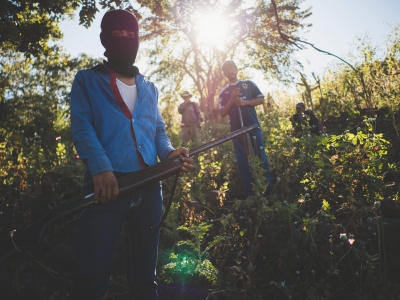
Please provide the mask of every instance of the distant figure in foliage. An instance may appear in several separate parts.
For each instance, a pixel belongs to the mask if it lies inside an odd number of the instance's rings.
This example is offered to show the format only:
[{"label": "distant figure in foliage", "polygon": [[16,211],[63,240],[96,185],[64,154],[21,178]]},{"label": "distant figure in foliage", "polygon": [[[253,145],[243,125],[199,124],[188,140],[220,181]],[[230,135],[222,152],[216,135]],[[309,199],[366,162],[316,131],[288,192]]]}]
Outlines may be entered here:
[{"label": "distant figure in foliage", "polygon": [[295,132],[296,137],[297,136],[301,136],[303,132],[306,127],[309,127],[311,133],[314,134],[319,135],[322,129],[322,125],[316,117],[312,110],[306,110],[304,102],[300,102],[296,104],[296,114],[292,115],[290,119]]},{"label": "distant figure in foliage", "polygon": [[[229,81],[229,85],[220,91],[219,98],[219,113],[222,118],[229,114],[231,131],[242,128],[241,119],[244,127],[255,124],[260,127],[256,112],[255,107],[264,103],[264,96],[254,82],[247,80],[239,80],[237,76],[238,70],[236,64],[229,60],[224,62],[221,68],[224,75]],[[253,195],[252,184],[253,180],[248,161],[244,138],[241,136],[233,139],[233,144],[238,166],[240,176],[243,184],[246,197]],[[255,153],[262,161],[262,166],[264,170],[269,170],[269,166],[262,135],[261,129],[253,129],[249,134],[251,143]],[[269,171],[266,171],[266,177],[269,183],[267,193],[271,192],[272,184],[272,180]]]},{"label": "distant figure in foliage", "polygon": [[181,128],[182,146],[185,147],[190,140],[196,142],[197,144],[199,143],[200,127],[203,120],[201,116],[199,106],[197,103],[190,101],[192,95],[188,91],[184,91],[181,95],[184,101],[178,108],[178,112],[182,115]]},{"label": "distant figure in foliage", "polygon": [[165,131],[165,125],[158,107],[158,91],[154,84],[145,78],[134,64],[139,45],[139,29],[137,20],[129,11],[113,10],[105,14],[101,22],[101,41],[106,50],[104,54],[108,60],[90,69],[80,71],[76,74],[71,92],[71,127],[72,139],[79,155],[85,165],[85,173],[84,194],[93,193],[94,205],[85,210],[79,219],[77,241],[77,261],[79,266],[74,283],[74,290],[68,298],[74,300],[97,300],[106,299],[113,267],[114,256],[119,235],[125,220],[126,224],[125,246],[127,286],[129,287],[129,299],[157,300],[157,293],[155,279],[158,248],[159,231],[154,232],[160,222],[162,207],[162,187],[159,181],[124,195],[119,195],[118,178],[156,164],[159,159],[164,160],[182,154],[183,167],[182,172],[189,172],[193,167],[193,159],[189,157],[189,150],[184,148],[174,149]]}]

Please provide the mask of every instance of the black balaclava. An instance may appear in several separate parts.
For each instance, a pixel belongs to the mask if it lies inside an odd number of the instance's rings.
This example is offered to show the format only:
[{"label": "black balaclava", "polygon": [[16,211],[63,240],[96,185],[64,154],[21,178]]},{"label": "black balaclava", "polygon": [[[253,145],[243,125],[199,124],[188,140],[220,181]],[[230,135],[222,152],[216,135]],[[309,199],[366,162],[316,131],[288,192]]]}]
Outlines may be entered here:
[{"label": "black balaclava", "polygon": [[[128,77],[135,77],[139,71],[137,67],[133,65],[136,58],[139,46],[139,31],[138,22],[134,15],[127,11],[123,10],[114,10],[106,13],[101,22],[101,30],[100,37],[102,45],[104,46],[106,50],[104,54],[108,59],[108,61],[104,61],[104,64],[113,71]],[[125,30],[135,32],[135,37],[117,36],[113,36],[112,33],[115,30]]]}]

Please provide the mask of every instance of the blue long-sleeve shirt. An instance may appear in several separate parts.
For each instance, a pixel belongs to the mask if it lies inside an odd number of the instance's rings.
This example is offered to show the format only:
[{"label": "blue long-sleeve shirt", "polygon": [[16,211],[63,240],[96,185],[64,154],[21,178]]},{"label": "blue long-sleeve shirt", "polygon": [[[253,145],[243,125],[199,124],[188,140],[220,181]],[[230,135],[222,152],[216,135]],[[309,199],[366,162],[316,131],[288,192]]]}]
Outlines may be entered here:
[{"label": "blue long-sleeve shirt", "polygon": [[150,165],[157,164],[157,155],[162,160],[166,159],[168,153],[174,150],[165,131],[165,126],[158,108],[158,91],[152,82],[145,80],[142,75],[136,75],[137,99],[132,117],[120,95],[115,80],[115,73],[108,69],[102,63],[93,68],[80,71],[76,74],[71,93],[71,127],[72,139],[79,155],[85,164],[86,171],[90,171],[91,175],[94,176],[104,171],[131,172],[141,169],[141,155],[145,164]]}]

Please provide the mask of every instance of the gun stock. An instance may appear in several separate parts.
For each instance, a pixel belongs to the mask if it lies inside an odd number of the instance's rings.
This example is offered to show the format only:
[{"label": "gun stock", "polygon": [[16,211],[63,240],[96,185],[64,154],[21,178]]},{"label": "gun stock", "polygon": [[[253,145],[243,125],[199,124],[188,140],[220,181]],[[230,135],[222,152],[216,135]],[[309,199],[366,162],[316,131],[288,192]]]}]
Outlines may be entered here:
[{"label": "gun stock", "polygon": [[[13,231],[12,237],[6,236],[0,239],[0,262],[19,250],[24,251],[40,243],[47,227],[58,219],[84,208],[88,207],[94,204],[93,197],[93,191],[85,194],[81,194],[63,202],[44,216],[36,223],[29,228]],[[145,169],[133,172],[118,179],[119,194],[124,195],[151,183],[163,180],[180,172],[182,165],[181,156],[177,156],[156,164]],[[255,129],[258,125],[253,125],[236,131],[208,143],[202,145],[189,151],[189,156],[193,156]]]}]

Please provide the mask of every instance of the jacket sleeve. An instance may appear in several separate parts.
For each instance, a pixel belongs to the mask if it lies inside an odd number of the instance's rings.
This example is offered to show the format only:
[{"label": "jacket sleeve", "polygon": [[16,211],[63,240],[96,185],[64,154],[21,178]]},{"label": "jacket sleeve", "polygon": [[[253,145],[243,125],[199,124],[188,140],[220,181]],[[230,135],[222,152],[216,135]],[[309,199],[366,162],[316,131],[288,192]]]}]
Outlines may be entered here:
[{"label": "jacket sleeve", "polygon": [[87,165],[92,176],[94,176],[102,172],[113,170],[112,164],[107,156],[105,151],[97,137],[97,135],[93,126],[93,115],[89,99],[88,92],[85,85],[81,71],[75,76],[71,92],[71,130],[72,140],[81,159]]},{"label": "jacket sleeve", "polygon": [[[161,160],[166,160],[168,155],[170,152],[175,150],[172,145],[168,136],[166,133],[165,129],[165,125],[158,107],[157,108],[156,133],[155,138],[155,142],[156,150],[157,154]],[[156,91],[157,99],[157,104],[158,102],[158,91]]]},{"label": "jacket sleeve", "polygon": [[184,110],[185,110],[185,106],[183,102],[182,104],[180,104],[178,108],[178,112],[181,114],[183,114]]}]

